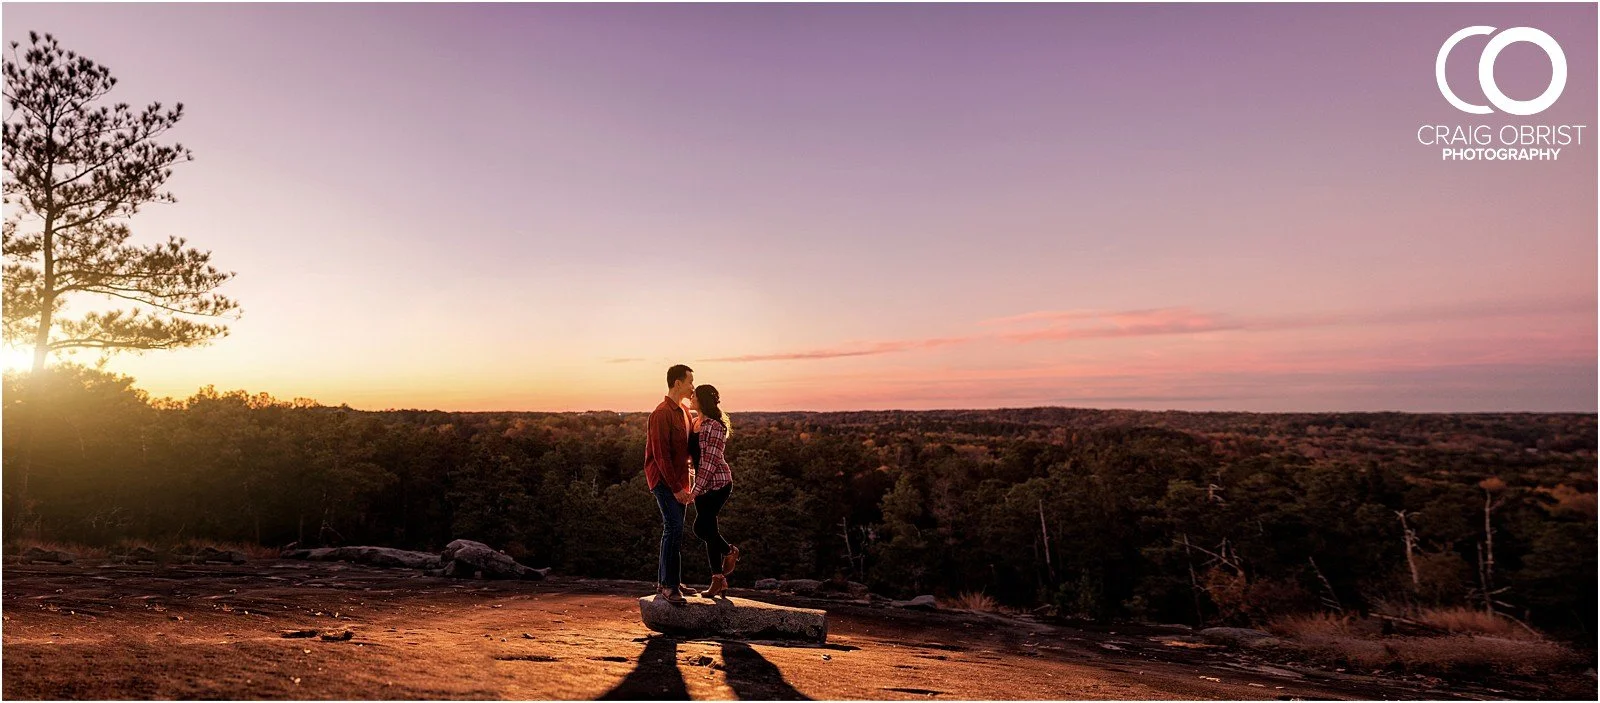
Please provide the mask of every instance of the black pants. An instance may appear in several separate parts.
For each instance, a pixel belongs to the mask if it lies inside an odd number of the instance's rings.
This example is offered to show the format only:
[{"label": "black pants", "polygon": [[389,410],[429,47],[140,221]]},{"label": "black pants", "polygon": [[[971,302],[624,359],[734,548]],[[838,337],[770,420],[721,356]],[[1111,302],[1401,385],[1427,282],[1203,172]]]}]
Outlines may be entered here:
[{"label": "black pants", "polygon": [[694,534],[706,542],[711,574],[723,574],[722,563],[723,557],[729,553],[729,543],[718,533],[717,516],[731,493],[731,484],[709,491],[696,498],[695,502],[697,513],[693,526]]}]

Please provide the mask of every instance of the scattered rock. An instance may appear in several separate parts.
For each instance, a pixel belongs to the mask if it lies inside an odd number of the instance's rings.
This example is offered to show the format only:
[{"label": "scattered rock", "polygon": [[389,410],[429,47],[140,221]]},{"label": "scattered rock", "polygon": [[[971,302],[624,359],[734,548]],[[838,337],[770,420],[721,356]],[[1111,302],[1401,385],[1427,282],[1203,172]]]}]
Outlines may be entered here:
[{"label": "scattered rock", "polygon": [[779,585],[779,590],[800,595],[815,595],[820,589],[822,582],[814,579],[792,579],[781,581]]},{"label": "scattered rock", "polygon": [[440,563],[438,556],[431,553],[370,546],[337,547],[330,556],[335,559],[387,568],[412,568],[417,569],[436,568]]},{"label": "scattered rock", "polygon": [[325,633],[320,635],[320,639],[324,641],[347,641],[352,639],[354,635],[353,631],[347,629],[337,633]]},{"label": "scattered rock", "polygon": [[890,606],[899,608],[930,611],[937,610],[937,603],[935,597],[931,595],[921,595],[912,599],[903,601],[891,601]]},{"label": "scattered rock", "polygon": [[1305,678],[1304,675],[1298,672],[1263,664],[1228,664],[1229,667],[1256,672],[1284,678],[1301,679]]},{"label": "scattered rock", "polygon": [[505,661],[518,661],[541,662],[547,663],[560,661],[556,657],[548,655],[532,654],[511,654],[507,655],[498,655],[494,656],[494,660]]},{"label": "scattered rock", "polygon": [[869,588],[864,584],[845,580],[841,577],[821,582],[818,589],[824,595],[842,595],[854,599],[868,598]]},{"label": "scattered rock", "polygon": [[113,557],[112,561],[116,563],[131,563],[156,562],[161,559],[161,555],[156,551],[144,546],[140,546],[134,548],[127,553]]},{"label": "scattered rock", "polygon": [[777,579],[771,578],[764,578],[757,581],[753,586],[758,590],[777,590],[781,584]]},{"label": "scattered rock", "polygon": [[192,558],[194,563],[219,562],[237,564],[244,564],[248,558],[241,552],[229,550],[221,550],[208,546],[197,551]]},{"label": "scattered rock", "polygon": [[284,558],[317,561],[340,561],[387,568],[438,569],[442,564],[438,555],[427,552],[410,551],[384,547],[366,546],[349,546],[343,547],[287,550],[281,554]]},{"label": "scattered rock", "polygon": [[749,639],[779,639],[802,640],[826,643],[826,612],[822,610],[781,606],[738,598],[688,598],[684,604],[675,604],[653,595],[639,598],[639,606],[644,624],[653,630],[669,635],[716,636]]},{"label": "scattered rock", "polygon": [[1172,647],[1201,650],[1210,649],[1223,649],[1222,645],[1206,642],[1197,637],[1185,635],[1177,636],[1161,636],[1148,638],[1150,641],[1159,643],[1165,646]]},{"label": "scattered rock", "polygon": [[1223,645],[1254,648],[1274,646],[1280,644],[1281,640],[1264,631],[1246,628],[1220,627],[1201,629],[1197,634],[1206,641]]},{"label": "scattered rock", "polygon": [[35,546],[31,546],[22,553],[20,561],[24,564],[40,562],[62,564],[69,564],[75,562],[75,556],[68,552],[56,550],[48,550]]},{"label": "scattered rock", "polygon": [[532,640],[536,638],[535,637],[528,633],[522,633],[521,637],[524,639]]},{"label": "scattered rock", "polygon": [[444,566],[439,575],[466,578],[516,578],[534,580],[544,579],[550,569],[534,569],[520,564],[507,555],[476,541],[457,539],[448,544],[438,557]]},{"label": "scattered rock", "polygon": [[302,629],[300,630],[286,630],[281,633],[281,637],[286,638],[307,638],[319,636],[319,631],[315,629]]}]

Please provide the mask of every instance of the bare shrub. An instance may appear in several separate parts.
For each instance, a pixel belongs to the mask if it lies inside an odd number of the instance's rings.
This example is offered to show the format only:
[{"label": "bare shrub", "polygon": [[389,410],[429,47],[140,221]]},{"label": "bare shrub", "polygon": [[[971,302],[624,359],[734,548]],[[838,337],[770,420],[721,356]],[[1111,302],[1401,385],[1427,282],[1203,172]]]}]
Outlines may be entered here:
[{"label": "bare shrub", "polygon": [[982,592],[963,592],[958,596],[947,601],[944,606],[949,608],[982,612],[998,612],[1000,609],[998,604],[993,598]]}]

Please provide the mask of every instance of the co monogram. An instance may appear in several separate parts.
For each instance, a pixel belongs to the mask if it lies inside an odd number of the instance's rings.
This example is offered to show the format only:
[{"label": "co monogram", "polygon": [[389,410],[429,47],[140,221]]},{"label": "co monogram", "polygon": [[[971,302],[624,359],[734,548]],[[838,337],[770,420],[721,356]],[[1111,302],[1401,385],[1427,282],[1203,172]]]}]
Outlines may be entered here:
[{"label": "co monogram", "polygon": [[[1547,33],[1531,27],[1513,27],[1493,36],[1484,48],[1478,64],[1478,75],[1483,94],[1493,106],[1502,112],[1514,115],[1531,115],[1539,113],[1550,107],[1560,96],[1566,84],[1568,72],[1566,58],[1559,44]],[[1552,65],[1552,73],[1549,84],[1543,93],[1534,99],[1525,101],[1513,99],[1503,93],[1496,84],[1494,74],[1495,61],[1505,48],[1516,42],[1527,42],[1536,45],[1546,53]],[[1447,83],[1445,68],[1448,55],[1457,43],[1470,36],[1493,34],[1496,30],[1492,26],[1473,26],[1462,29],[1448,38],[1439,50],[1436,62],[1436,77],[1439,89],[1448,102],[1459,110],[1473,114],[1489,114],[1494,111],[1490,107],[1468,103],[1456,96]]]}]

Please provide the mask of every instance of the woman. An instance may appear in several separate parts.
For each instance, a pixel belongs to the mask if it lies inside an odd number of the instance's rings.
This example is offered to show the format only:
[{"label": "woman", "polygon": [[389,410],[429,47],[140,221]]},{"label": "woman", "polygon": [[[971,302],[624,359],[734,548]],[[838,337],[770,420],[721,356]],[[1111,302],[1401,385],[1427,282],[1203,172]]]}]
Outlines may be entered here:
[{"label": "woman", "polygon": [[732,483],[731,469],[724,457],[726,442],[732,424],[720,407],[720,395],[713,385],[700,385],[695,390],[695,404],[699,414],[698,429],[690,446],[696,467],[693,492],[697,513],[693,527],[696,535],[706,543],[712,576],[710,586],[704,595],[708,597],[716,596],[727,589],[726,577],[735,567],[739,551],[718,533],[717,516],[731,493]]}]

